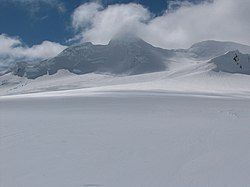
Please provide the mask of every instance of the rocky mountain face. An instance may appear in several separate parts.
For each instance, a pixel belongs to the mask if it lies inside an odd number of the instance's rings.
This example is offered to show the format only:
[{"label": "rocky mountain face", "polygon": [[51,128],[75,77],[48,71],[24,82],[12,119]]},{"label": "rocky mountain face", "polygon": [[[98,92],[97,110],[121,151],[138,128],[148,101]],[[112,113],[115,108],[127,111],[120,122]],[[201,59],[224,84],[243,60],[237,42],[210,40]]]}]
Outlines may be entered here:
[{"label": "rocky mountain face", "polygon": [[210,61],[210,63],[214,63],[216,65],[216,69],[215,67],[214,71],[219,71],[231,73],[237,73],[246,74],[250,75],[250,55],[248,54],[243,54],[237,50],[235,51],[231,51],[227,53],[226,54],[215,58]]}]

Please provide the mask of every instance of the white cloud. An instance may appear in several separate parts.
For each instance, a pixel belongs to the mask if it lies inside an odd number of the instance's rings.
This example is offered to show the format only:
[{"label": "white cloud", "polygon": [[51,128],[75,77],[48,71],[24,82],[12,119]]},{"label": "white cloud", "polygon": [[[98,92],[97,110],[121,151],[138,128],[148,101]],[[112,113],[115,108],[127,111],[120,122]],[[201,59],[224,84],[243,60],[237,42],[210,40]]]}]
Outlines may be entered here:
[{"label": "white cloud", "polygon": [[33,45],[32,47],[28,47],[23,44],[17,37],[10,37],[6,35],[2,34],[0,36],[0,61],[4,61],[2,60],[4,59],[8,61],[15,61],[20,59],[29,61],[32,60],[40,60],[50,58],[55,56],[59,53],[67,47],[60,44],[48,41],[45,41],[38,45]]},{"label": "white cloud", "polygon": [[42,43],[38,45],[34,45],[31,47],[30,48],[26,47],[20,47],[12,48],[17,55],[23,56],[29,58],[39,58],[43,59],[50,58],[55,56],[65,49],[66,47],[67,46],[63,46],[57,43],[52,42],[48,41],[43,41]]},{"label": "white cloud", "polygon": [[[77,8],[73,16],[73,28],[77,29],[81,28],[81,24],[84,28],[82,33],[84,40],[93,42],[94,43],[106,43],[113,37],[118,34],[122,32],[131,32],[129,31],[137,32],[144,24],[144,22],[150,19],[150,12],[139,4],[130,4],[112,5],[105,9],[89,9],[88,8],[89,6],[94,7],[100,6],[96,3],[91,3],[89,4],[84,4]],[[89,23],[89,27],[86,28],[85,26],[87,21]],[[82,17],[77,15],[85,15]],[[87,9],[89,11],[84,11]]]},{"label": "white cloud", "polygon": [[103,9],[103,8],[100,4],[96,3],[87,3],[83,5],[78,7],[74,12],[72,16],[72,23],[75,29],[78,29],[83,28],[89,25],[99,11]]},{"label": "white cloud", "polygon": [[[250,10],[250,0],[215,0],[209,3],[207,2],[196,5],[185,4],[180,8],[175,11],[166,12],[164,15],[155,17],[143,6],[136,4],[118,4],[109,6],[106,8],[97,8],[87,9],[90,4],[85,4],[78,7],[72,17],[73,19],[73,27],[77,30],[82,29],[80,33],[84,41],[90,41],[94,43],[105,44],[114,36],[122,32],[130,32],[135,34],[152,44],[160,47],[169,48],[176,48],[187,47],[196,42],[209,39],[233,41],[248,44],[250,44]],[[91,3],[92,7],[99,7],[101,6],[95,3]],[[86,27],[86,22],[89,25]]]}]

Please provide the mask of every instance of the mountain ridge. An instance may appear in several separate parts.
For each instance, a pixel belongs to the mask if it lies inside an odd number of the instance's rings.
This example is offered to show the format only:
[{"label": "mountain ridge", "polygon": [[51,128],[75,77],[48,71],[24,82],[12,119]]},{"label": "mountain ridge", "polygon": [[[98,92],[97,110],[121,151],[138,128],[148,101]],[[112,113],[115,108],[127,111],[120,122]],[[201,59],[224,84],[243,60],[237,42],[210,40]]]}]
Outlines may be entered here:
[{"label": "mountain ridge", "polygon": [[[14,74],[22,77],[23,76],[32,79],[48,74],[50,75],[55,74],[58,70],[63,69],[69,70],[71,72],[76,74],[97,73],[105,73],[118,75],[132,75],[156,72],[167,70],[171,62],[178,58],[182,60],[189,59],[189,61],[209,61],[222,55],[229,51],[233,51],[237,50],[243,53],[245,52],[250,54],[250,46],[240,44],[233,42],[225,42],[210,40],[200,42],[193,44],[190,48],[173,50],[159,48],[152,45],[137,37],[123,37],[121,38],[114,38],[106,45],[95,45],[90,42],[68,47],[54,58],[48,59],[34,65],[29,63],[19,62],[10,70]],[[214,70],[218,71],[226,69],[221,67]],[[243,71],[243,73],[250,74],[250,71]],[[242,71],[232,71],[238,73],[242,73]],[[227,72],[231,72],[226,67]],[[216,65],[218,66],[218,61],[216,61]]]}]

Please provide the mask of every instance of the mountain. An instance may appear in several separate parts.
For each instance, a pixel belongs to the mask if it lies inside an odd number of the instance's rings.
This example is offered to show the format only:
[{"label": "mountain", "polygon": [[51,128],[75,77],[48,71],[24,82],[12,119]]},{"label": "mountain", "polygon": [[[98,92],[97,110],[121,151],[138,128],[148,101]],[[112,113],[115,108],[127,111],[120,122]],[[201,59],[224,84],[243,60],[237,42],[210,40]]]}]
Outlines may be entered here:
[{"label": "mountain", "polygon": [[[83,44],[69,47],[55,57],[38,63],[20,62],[16,63],[14,67],[11,68],[11,72],[15,75],[32,79],[48,74],[51,75],[55,74],[58,70],[65,69],[75,74],[98,73],[121,75],[134,75],[169,70],[169,67],[173,65],[173,62],[179,66],[184,68],[187,64],[183,62],[194,62],[199,61],[207,62],[213,59],[213,61],[216,66],[215,71],[222,71],[236,73],[241,73],[250,74],[248,68],[248,62],[244,60],[243,64],[245,69],[239,69],[232,61],[232,57],[237,49],[240,56],[244,53],[250,53],[250,46],[248,46],[232,42],[206,41],[200,42],[193,45],[188,49],[168,50],[155,47],[136,37],[124,36],[119,38],[115,38],[108,43],[108,45],[94,45],[88,42]],[[229,50],[234,52],[228,54],[224,56]],[[243,57],[240,59],[244,59],[247,57]],[[221,58],[216,58],[222,56]]]},{"label": "mountain", "polygon": [[10,66],[10,64],[4,62],[0,62],[0,76],[5,74],[8,70]]},{"label": "mountain", "polygon": [[209,40],[207,41],[203,41],[195,44],[190,47],[189,49],[185,50],[185,53],[187,53],[191,55],[193,57],[197,59],[203,60],[207,60],[223,55],[229,51],[233,51],[237,50],[241,52],[242,53],[250,54],[250,46],[244,45],[238,43],[230,42],[225,42]]},{"label": "mountain", "polygon": [[[80,45],[69,47],[57,56],[39,63],[27,62],[19,62],[12,68],[10,73],[0,76],[0,95],[61,90],[66,90],[87,88],[102,87],[132,89],[137,90],[146,89],[182,91],[215,92],[237,92],[246,93],[250,91],[249,79],[250,71],[250,55],[244,54],[239,50],[235,50],[224,53],[225,50],[230,48],[230,46],[225,47],[221,42],[214,42],[219,44],[217,50],[212,53],[213,49],[207,48],[206,42],[202,42],[203,46],[198,44],[192,46],[201,46],[196,48],[196,54],[199,54],[197,50],[201,51],[207,49],[209,55],[197,55],[189,49],[177,50],[168,50],[155,47],[138,38],[117,38],[110,41],[108,45],[94,45],[90,43],[85,43]],[[247,50],[247,46],[242,49]],[[243,45],[238,44],[239,47]]]},{"label": "mountain", "polygon": [[65,69],[76,74],[82,74],[94,72],[100,73],[121,74],[125,74],[129,75],[140,74],[165,70],[167,68],[166,59],[173,55],[171,51],[154,47],[151,45],[138,38],[131,37],[129,38],[115,39],[110,41],[108,45],[94,45],[91,43],[86,43],[79,45],[70,47],[65,50],[54,58],[43,61],[40,63],[32,66],[32,65],[21,63],[17,63],[13,70],[14,74],[21,76],[25,76],[32,79],[47,74],[54,74],[61,69]]},{"label": "mountain", "polygon": [[224,55],[218,57],[211,60],[210,63],[214,63],[216,65],[216,69],[215,67],[214,71],[219,71],[231,73],[237,73],[246,74],[250,75],[250,55],[248,54],[243,54],[238,51],[240,50],[235,50],[237,51],[231,51],[227,53]]}]

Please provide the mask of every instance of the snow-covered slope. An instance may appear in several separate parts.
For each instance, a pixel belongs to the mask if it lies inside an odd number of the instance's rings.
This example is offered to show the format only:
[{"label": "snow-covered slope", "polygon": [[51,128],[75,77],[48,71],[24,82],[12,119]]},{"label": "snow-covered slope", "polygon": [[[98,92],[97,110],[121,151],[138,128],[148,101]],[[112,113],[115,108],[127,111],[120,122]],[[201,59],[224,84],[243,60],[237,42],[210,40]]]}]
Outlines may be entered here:
[{"label": "snow-covered slope", "polygon": [[7,73],[10,68],[11,65],[9,65],[11,64],[0,60],[0,76],[1,76]]},{"label": "snow-covered slope", "polygon": [[244,45],[238,43],[230,42],[222,42],[218,41],[208,40],[209,41],[205,41],[197,43],[191,46],[189,49],[185,50],[185,52],[191,55],[195,58],[203,60],[208,60],[224,54],[229,51],[233,51],[237,50],[241,52],[241,53],[245,53],[250,54],[250,46]]},{"label": "snow-covered slope", "polygon": [[250,100],[215,97],[197,97],[178,94],[174,94],[147,92],[108,92],[100,94],[83,94],[78,96],[56,97],[33,97],[36,93],[23,98],[0,99],[0,124],[1,128],[0,159],[1,187],[209,187],[249,187],[250,159],[250,124]]},{"label": "snow-covered slope", "polygon": [[[127,38],[118,38],[111,40],[108,45],[94,45],[90,43],[69,47],[56,57],[36,64],[21,62],[17,63],[16,67],[12,69],[12,73],[6,74],[0,77],[0,95],[5,95],[25,93],[80,89],[100,89],[111,90],[116,89],[129,90],[155,90],[192,92],[193,91],[197,92],[216,93],[228,92],[241,94],[250,92],[250,75],[250,62],[249,55],[241,53],[240,51],[246,52],[250,51],[250,47],[230,42],[205,41],[194,45],[189,49],[177,50],[167,50],[154,47],[140,39],[133,37]],[[238,48],[239,50],[228,52],[227,50]]]},{"label": "snow-covered slope", "polygon": [[[197,56],[187,50],[171,51],[155,48],[143,41],[113,40],[106,46],[95,46],[89,43],[69,48],[55,58],[45,61],[38,65],[19,63],[20,69],[16,68],[14,72],[22,77],[8,73],[0,77],[0,186],[9,187],[58,187],[78,186],[87,187],[107,186],[112,187],[156,187],[163,186],[180,187],[184,186],[197,187],[203,186],[222,187],[248,186],[250,169],[250,124],[250,82],[248,56],[237,51],[214,53]],[[35,79],[28,79],[40,75]],[[107,74],[97,72],[110,72]]]},{"label": "snow-covered slope", "polygon": [[227,53],[226,54],[213,59],[209,62],[216,64],[217,67],[213,70],[217,71],[220,71],[232,73],[237,73],[246,74],[250,75],[250,55],[248,54],[244,54],[240,53],[237,49],[237,51],[231,51]]},{"label": "snow-covered slope", "polygon": [[12,95],[43,92],[40,95],[81,95],[86,92],[118,91],[145,91],[177,92],[203,94],[224,94],[232,96],[237,96],[250,97],[250,75],[236,74],[210,71],[216,67],[213,63],[194,63],[182,68],[174,68],[168,71],[157,72],[145,74],[126,76],[107,75],[91,73],[89,74],[77,75],[64,70],[61,70],[57,73],[53,75],[45,75],[35,79],[28,79],[24,77],[13,76],[11,73],[0,77],[0,96],[7,95]]}]

